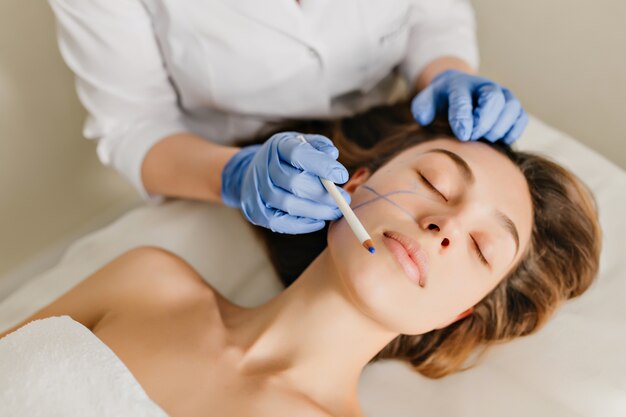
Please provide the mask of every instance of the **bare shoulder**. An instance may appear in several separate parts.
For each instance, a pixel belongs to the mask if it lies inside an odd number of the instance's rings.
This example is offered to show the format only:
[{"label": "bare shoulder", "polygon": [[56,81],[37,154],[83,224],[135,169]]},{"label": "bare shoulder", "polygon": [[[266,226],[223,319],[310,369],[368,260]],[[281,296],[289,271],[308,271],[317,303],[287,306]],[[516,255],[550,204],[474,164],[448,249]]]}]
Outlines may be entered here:
[{"label": "bare shoulder", "polygon": [[205,294],[210,293],[214,295],[215,291],[190,264],[177,255],[165,249],[151,246],[143,246],[131,250],[118,257],[108,265],[111,269],[109,275],[114,276],[117,284],[116,291],[122,293],[130,292],[136,295],[140,292],[148,293],[152,297],[162,299],[176,299],[180,297],[191,296],[201,293]]},{"label": "bare shoulder", "polygon": [[203,280],[199,273],[183,259],[168,251],[157,247],[144,246],[130,250],[117,257],[93,273],[67,292],[14,327],[0,334],[0,338],[34,320],[55,316],[67,315],[91,329],[110,311],[123,309],[129,306],[141,309],[150,308],[150,306],[166,306],[170,303],[183,303],[193,299],[215,300],[215,290]]}]

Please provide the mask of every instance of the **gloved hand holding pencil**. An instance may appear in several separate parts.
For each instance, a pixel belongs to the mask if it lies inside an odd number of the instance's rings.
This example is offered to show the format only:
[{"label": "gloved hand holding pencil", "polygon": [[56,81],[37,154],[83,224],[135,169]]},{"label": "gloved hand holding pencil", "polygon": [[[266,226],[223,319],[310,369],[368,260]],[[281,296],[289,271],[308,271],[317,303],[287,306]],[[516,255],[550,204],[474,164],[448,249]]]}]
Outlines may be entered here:
[{"label": "gloved hand holding pencil", "polygon": [[[344,166],[337,161],[338,151],[330,139],[320,135],[306,134],[295,132],[281,132],[274,135],[261,145],[251,145],[243,148],[228,161],[222,172],[222,200],[227,206],[240,208],[245,216],[251,223],[265,227],[277,232],[293,234],[309,233],[323,228],[326,220],[335,220],[343,216],[336,203],[320,182],[320,178],[327,179],[335,183],[342,184],[348,180],[348,173]],[[350,195],[339,187],[339,192],[350,203]],[[300,141],[299,136],[305,136],[306,142]]]}]

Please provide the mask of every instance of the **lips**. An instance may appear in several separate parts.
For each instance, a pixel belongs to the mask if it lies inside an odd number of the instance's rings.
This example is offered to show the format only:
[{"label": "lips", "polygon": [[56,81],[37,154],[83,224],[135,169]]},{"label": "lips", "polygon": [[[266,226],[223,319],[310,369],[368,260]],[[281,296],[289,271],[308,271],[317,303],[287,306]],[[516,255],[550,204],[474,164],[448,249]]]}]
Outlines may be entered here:
[{"label": "lips", "polygon": [[414,283],[422,287],[425,285],[428,268],[428,257],[426,253],[420,246],[416,240],[395,231],[387,231],[383,233],[383,240],[385,244],[390,251],[404,270],[409,279]]}]

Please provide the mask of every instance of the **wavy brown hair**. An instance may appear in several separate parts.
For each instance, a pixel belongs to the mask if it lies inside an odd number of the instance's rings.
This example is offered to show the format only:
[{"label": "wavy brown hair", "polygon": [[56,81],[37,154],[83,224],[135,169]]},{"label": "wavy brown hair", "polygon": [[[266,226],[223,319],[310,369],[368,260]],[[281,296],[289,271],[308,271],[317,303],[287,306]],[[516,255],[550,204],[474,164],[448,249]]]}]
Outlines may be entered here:
[{"label": "wavy brown hair", "polygon": [[[407,361],[420,373],[433,379],[474,367],[490,346],[538,331],[563,301],[579,296],[592,284],[598,269],[601,238],[595,203],[590,193],[576,176],[551,160],[535,154],[513,150],[508,145],[484,141],[509,158],[523,173],[530,191],[534,214],[531,239],[525,255],[505,278],[475,306],[472,314],[445,327],[420,335],[399,335],[374,357],[371,362],[387,358]],[[334,121],[315,121],[301,122],[288,128],[305,133],[318,133],[330,137],[339,151],[339,160],[351,174],[361,166],[367,167],[373,172],[403,150],[420,143],[442,137],[453,137],[446,121],[438,120],[427,127],[420,127],[411,116],[407,102],[392,106],[378,107],[356,116]],[[270,258],[283,284],[289,286],[326,246],[328,223],[323,230],[304,235],[290,235],[275,233],[267,229],[254,226],[265,242]],[[465,364],[473,353],[475,357],[471,364]]]}]

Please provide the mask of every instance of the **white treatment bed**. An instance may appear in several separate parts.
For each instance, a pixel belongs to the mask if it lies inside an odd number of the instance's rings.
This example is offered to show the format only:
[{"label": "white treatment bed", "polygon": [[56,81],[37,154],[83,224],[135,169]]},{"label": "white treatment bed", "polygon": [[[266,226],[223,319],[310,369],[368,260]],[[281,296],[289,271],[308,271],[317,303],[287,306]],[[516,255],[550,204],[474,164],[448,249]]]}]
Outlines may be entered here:
[{"label": "white treatment bed", "polygon": [[[517,148],[541,152],[574,171],[595,193],[604,235],[600,274],[593,286],[581,297],[567,303],[539,333],[493,348],[478,368],[438,380],[430,380],[419,375],[400,362],[391,361],[374,364],[366,368],[360,385],[360,398],[366,416],[412,417],[417,416],[455,416],[508,417],[547,416],[626,417],[626,244],[626,172],[565,134],[531,117],[531,122]],[[261,245],[236,210],[193,202],[171,201],[159,206],[143,206],[130,211],[111,224],[78,240],[69,248],[56,266],[24,283],[20,288],[0,302],[0,332],[17,323],[56,298],[107,262],[131,248],[143,245],[154,245],[168,249],[186,260],[223,294],[241,304],[251,306],[263,302],[280,291],[281,287],[264,255]]]}]

